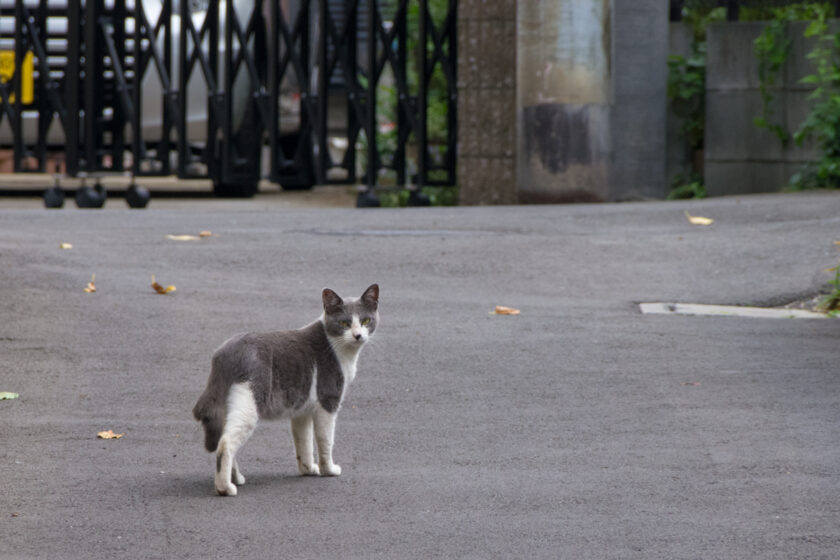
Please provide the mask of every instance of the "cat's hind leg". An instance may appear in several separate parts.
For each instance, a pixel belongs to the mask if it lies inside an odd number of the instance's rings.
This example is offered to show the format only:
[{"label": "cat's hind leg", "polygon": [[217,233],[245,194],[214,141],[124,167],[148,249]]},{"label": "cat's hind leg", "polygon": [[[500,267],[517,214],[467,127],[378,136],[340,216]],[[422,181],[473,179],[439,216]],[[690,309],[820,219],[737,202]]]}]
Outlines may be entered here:
[{"label": "cat's hind leg", "polygon": [[217,448],[215,486],[217,493],[221,495],[232,496],[237,495],[237,490],[234,484],[238,479],[245,483],[235,457],[237,452],[252,434],[256,427],[258,419],[258,411],[251,389],[247,383],[236,383],[231,386],[227,401],[227,411],[224,428]]},{"label": "cat's hind leg", "polygon": [[301,475],[319,475],[320,471],[314,455],[313,432],[313,418],[311,414],[306,414],[298,416],[293,416],[291,420],[291,429],[295,446],[297,459],[298,468]]}]

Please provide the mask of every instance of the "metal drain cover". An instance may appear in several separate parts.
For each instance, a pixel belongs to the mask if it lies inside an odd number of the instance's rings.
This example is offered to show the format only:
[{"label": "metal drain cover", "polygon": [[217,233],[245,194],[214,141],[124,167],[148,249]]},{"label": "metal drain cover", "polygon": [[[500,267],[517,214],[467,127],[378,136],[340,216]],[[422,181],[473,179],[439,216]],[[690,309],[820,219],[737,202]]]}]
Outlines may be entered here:
[{"label": "metal drain cover", "polygon": [[764,308],[758,307],[680,303],[656,302],[652,303],[640,303],[639,308],[643,314],[670,314],[704,316],[733,316],[742,317],[787,319],[791,318],[800,319],[824,319],[829,317],[825,314],[799,309]]}]

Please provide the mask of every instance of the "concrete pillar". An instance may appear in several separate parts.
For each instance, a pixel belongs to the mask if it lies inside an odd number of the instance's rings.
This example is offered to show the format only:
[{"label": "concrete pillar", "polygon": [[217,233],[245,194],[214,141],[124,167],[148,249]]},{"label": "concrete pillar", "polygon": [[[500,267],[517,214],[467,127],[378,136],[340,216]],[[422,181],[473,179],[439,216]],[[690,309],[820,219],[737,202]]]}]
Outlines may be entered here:
[{"label": "concrete pillar", "polygon": [[516,202],[516,10],[517,0],[460,0],[458,8],[458,153],[457,171],[461,205],[489,204],[508,204]]},{"label": "concrete pillar", "polygon": [[522,202],[562,202],[586,200],[603,200],[608,198],[609,165],[611,150],[610,125],[610,104],[612,99],[609,0],[582,1],[576,0],[558,0],[551,2],[536,0],[522,0],[519,5],[518,22],[519,27],[518,72],[519,161],[518,170],[519,197]]},{"label": "concrete pillar", "polygon": [[665,194],[666,92],[668,35],[668,4],[659,0],[521,0],[518,4],[518,66],[517,71],[518,159],[517,174],[519,199],[523,202],[599,201],[660,197]]}]

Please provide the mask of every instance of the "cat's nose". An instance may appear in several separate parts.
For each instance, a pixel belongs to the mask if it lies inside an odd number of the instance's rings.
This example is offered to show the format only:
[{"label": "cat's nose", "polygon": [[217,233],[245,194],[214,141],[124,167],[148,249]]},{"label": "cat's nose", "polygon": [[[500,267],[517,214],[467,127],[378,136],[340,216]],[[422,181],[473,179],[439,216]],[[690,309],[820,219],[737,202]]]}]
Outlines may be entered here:
[{"label": "cat's nose", "polygon": [[361,340],[362,336],[361,332],[353,335],[356,340]]}]

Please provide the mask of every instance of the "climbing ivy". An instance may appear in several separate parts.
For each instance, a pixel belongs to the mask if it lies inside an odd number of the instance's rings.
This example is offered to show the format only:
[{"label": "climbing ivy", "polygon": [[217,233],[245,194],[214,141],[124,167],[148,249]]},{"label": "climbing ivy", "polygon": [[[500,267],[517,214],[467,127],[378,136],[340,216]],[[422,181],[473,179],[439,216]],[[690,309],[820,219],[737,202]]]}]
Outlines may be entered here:
[{"label": "climbing ivy", "polygon": [[830,14],[829,10],[822,10],[806,29],[804,37],[813,37],[816,44],[806,57],[813,63],[815,71],[802,79],[802,83],[814,85],[815,89],[809,97],[813,104],[812,109],[793,137],[799,146],[808,139],[815,141],[821,152],[821,159],[814,164],[807,165],[803,170],[792,177],[791,184],[793,188],[837,188],[840,184],[840,33],[831,31],[828,21]]},{"label": "climbing ivy", "polygon": [[[726,19],[726,8],[711,8],[705,5],[692,6],[683,9],[682,21],[690,25],[693,33],[691,49],[691,54],[687,56],[673,54],[668,57],[668,69],[667,94],[672,111],[681,119],[681,129],[689,152],[702,149],[705,129],[705,87],[706,65],[706,29],[709,23]],[[672,178],[669,199],[682,198],[701,198],[706,196],[701,175],[695,170],[678,174]]]},{"label": "climbing ivy", "polygon": [[753,120],[757,126],[771,130],[786,144],[791,137],[790,133],[783,125],[773,121],[772,100],[772,89],[781,70],[790,53],[789,21],[811,20],[803,36],[813,39],[815,47],[806,55],[813,65],[814,72],[803,78],[800,83],[814,85],[815,89],[809,97],[812,104],[810,112],[793,135],[794,140],[799,146],[808,140],[813,140],[820,150],[820,160],[806,165],[803,169],[792,176],[790,186],[795,189],[812,188],[837,188],[840,184],[840,33],[832,32],[829,23],[834,11],[831,3],[803,3],[780,8],[771,8],[773,18],[754,43],[758,66],[762,104],[762,114]]},{"label": "climbing ivy", "polygon": [[755,55],[758,61],[759,89],[762,103],[761,114],[752,120],[757,127],[771,130],[785,145],[789,140],[790,134],[783,123],[774,122],[774,113],[772,103],[774,97],[772,92],[780,72],[790,53],[791,41],[788,37],[787,28],[789,10],[785,9],[779,9],[779,15],[783,17],[777,17],[769,22],[754,42]]},{"label": "climbing ivy", "polygon": [[703,145],[705,122],[705,85],[706,63],[706,42],[694,42],[692,46],[692,53],[688,58],[680,55],[670,55],[668,59],[668,68],[667,94],[675,114],[682,119],[681,129],[691,149],[701,149]]}]

